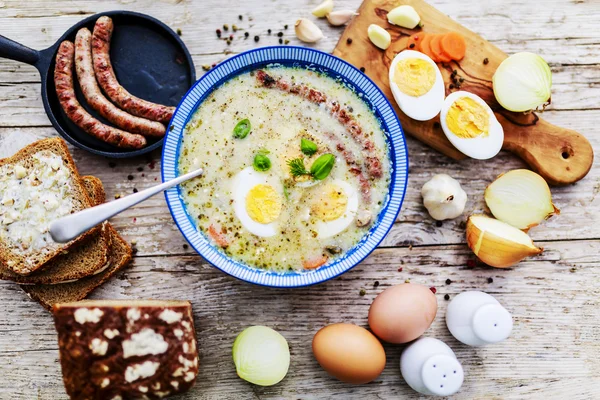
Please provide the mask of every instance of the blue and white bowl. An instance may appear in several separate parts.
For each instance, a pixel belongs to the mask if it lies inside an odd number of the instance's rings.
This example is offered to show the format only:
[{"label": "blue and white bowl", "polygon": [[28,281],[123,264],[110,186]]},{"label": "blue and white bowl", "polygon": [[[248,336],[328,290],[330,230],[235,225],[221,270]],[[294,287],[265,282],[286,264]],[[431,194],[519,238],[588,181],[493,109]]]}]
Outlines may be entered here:
[{"label": "blue and white bowl", "polygon": [[239,74],[271,64],[277,64],[285,66],[305,67],[320,71],[339,79],[361,96],[373,110],[387,136],[390,158],[392,165],[389,195],[377,219],[369,231],[358,244],[341,257],[333,260],[319,269],[307,271],[280,273],[257,269],[230,258],[213,245],[196,226],[187,211],[178,186],[165,192],[166,200],[173,218],[183,235],[194,249],[215,267],[230,275],[247,282],[265,286],[291,288],[311,285],[326,281],[349,270],[366,258],[379,244],[390,230],[400,210],[406,192],[408,169],[408,157],[404,135],[399,121],[392,107],[380,89],[362,72],[348,63],[332,55],[312,49],[292,46],[275,46],[261,48],[245,52],[228,59],[217,66],[200,78],[182,99],[172,119],[165,138],[162,156],[162,180],[166,181],[178,177],[178,158],[185,127],[201,103],[217,88],[226,81]]}]

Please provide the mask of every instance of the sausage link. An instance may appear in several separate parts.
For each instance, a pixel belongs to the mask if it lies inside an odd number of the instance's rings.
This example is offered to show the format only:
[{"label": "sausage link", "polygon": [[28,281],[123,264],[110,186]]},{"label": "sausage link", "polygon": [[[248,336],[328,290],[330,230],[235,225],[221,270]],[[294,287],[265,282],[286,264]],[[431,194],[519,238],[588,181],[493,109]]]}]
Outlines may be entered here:
[{"label": "sausage link", "polygon": [[101,115],[109,121],[126,131],[156,137],[162,137],[165,133],[165,127],[162,123],[134,116],[120,109],[110,102],[102,93],[99,87],[94,74],[92,58],[91,42],[92,34],[87,28],[83,28],[78,31],[75,41],[75,66],[78,80],[83,94],[88,104]]},{"label": "sausage link", "polygon": [[80,104],[76,98],[74,90],[73,77],[74,51],[74,46],[72,42],[68,41],[63,41],[58,49],[54,74],[54,78],[57,95],[62,108],[70,120],[86,132],[93,136],[110,144],[124,148],[143,148],[146,144],[146,140],[144,136],[127,132],[105,125],[90,115]]},{"label": "sausage link", "polygon": [[134,115],[156,121],[168,123],[173,115],[175,108],[153,103],[139,98],[131,94],[123,87],[119,83],[114,72],[110,59],[110,43],[114,26],[112,19],[106,16],[102,16],[97,20],[93,31],[92,44],[93,65],[96,77],[100,86],[109,98],[122,109]]}]

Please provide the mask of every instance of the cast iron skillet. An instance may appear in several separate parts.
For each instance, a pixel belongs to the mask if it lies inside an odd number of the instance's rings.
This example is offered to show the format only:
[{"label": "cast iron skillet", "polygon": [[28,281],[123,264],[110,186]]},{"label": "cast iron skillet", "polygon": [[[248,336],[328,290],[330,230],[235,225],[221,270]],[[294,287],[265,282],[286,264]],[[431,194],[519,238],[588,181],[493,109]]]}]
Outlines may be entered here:
[{"label": "cast iron skillet", "polygon": [[[96,20],[102,15],[111,16],[115,26],[112,38],[110,54],[113,67],[120,83],[133,94],[141,98],[164,105],[175,106],[195,81],[195,68],[190,54],[178,35],[162,22],[147,15],[126,11],[110,11],[91,16],[79,22],[69,29],[53,46],[41,51],[36,51],[0,35],[0,57],[7,58],[35,66],[41,75],[42,97],[45,109],[51,122],[60,135],[72,144],[95,154],[116,158],[132,157],[149,152],[161,146],[164,139],[156,140],[148,139],[149,144],[144,148],[136,150],[119,149],[93,137],[80,129],[67,118],[60,105],[56,94],[53,76],[57,49],[63,40],[74,41],[77,31],[84,26],[92,31]],[[105,123],[108,123],[87,105],[75,78],[75,87],[78,100],[93,116]]]}]

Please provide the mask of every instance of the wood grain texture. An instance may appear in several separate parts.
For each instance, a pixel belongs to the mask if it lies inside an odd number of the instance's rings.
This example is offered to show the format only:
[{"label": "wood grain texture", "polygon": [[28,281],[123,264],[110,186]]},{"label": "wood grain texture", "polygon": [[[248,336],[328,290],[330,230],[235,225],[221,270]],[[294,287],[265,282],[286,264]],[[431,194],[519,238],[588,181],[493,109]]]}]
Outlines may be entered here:
[{"label": "wood grain texture", "polygon": [[[216,271],[190,250],[172,221],[162,195],[157,196],[111,220],[128,241],[137,241],[134,264],[95,292],[93,298],[179,298],[193,301],[201,355],[201,374],[196,388],[182,399],[355,399],[420,398],[400,378],[398,363],[402,347],[386,346],[388,362],[382,377],[370,385],[350,386],[329,378],[313,359],[309,348],[313,333],[326,324],[344,321],[366,326],[368,306],[380,290],[405,280],[437,287],[440,308],[433,326],[426,334],[448,341],[466,367],[467,377],[462,390],[454,399],[600,399],[600,339],[598,307],[600,280],[600,171],[597,160],[587,177],[574,185],[552,188],[553,198],[563,213],[531,231],[533,239],[547,249],[542,255],[506,271],[465,265],[472,257],[464,242],[464,220],[447,221],[440,227],[427,215],[420,198],[420,188],[434,173],[447,173],[459,180],[469,195],[466,212],[484,211],[483,190],[499,173],[526,165],[506,151],[487,163],[473,160],[454,161],[409,136],[410,174],[408,191],[399,218],[380,249],[352,271],[323,285],[293,291],[271,290],[244,284]],[[600,18],[600,3],[593,1],[548,0],[543,3],[527,1],[432,0],[430,4],[507,52],[536,51],[550,62],[553,73],[553,103],[543,117],[550,123],[580,132],[589,138],[594,149],[600,149],[600,137],[595,133],[600,114],[600,36],[596,25]],[[267,34],[267,29],[280,30],[291,44],[300,45],[290,28],[297,17],[306,16],[321,0],[224,2],[220,0],[182,1],[125,0],[47,1],[0,0],[0,33],[36,49],[48,48],[71,25],[92,13],[120,8],[148,13],[181,31],[201,76],[201,65],[221,61],[233,53],[278,42],[278,36]],[[27,299],[16,285],[0,281],[0,399],[64,399],[55,333],[50,316],[36,303]],[[443,294],[455,295],[466,290],[484,290],[496,296],[515,316],[515,331],[509,340],[499,345],[478,349],[462,346],[450,337],[443,320],[447,304]],[[281,331],[291,344],[292,364],[286,380],[272,388],[257,388],[237,378],[229,351],[236,334],[250,324],[265,324]],[[0,58],[0,138],[12,132],[28,132],[42,137],[55,135],[42,107],[38,73],[31,67]],[[71,148],[80,173],[100,176],[110,198],[148,187],[160,180],[157,151],[149,157],[119,161],[111,168],[108,160]],[[260,41],[237,39],[229,46],[215,38],[214,30],[226,23],[235,23],[260,37]],[[344,28],[330,28],[323,19],[317,22],[327,36],[313,47],[331,52]],[[358,9],[361,0],[335,0],[336,9]]]},{"label": "wood grain texture", "polygon": [[[525,114],[509,112],[499,105],[493,93],[492,76],[497,68],[508,55],[472,31],[461,25],[422,0],[365,0],[357,11],[359,15],[352,20],[342,35],[333,53],[358,67],[364,68],[367,75],[377,83],[391,101],[400,118],[404,131],[452,158],[459,159],[465,158],[448,140],[441,128],[439,116],[429,121],[416,121],[405,115],[395,103],[389,85],[388,71],[395,56],[407,47],[408,36],[417,32],[432,34],[441,34],[453,31],[461,33],[465,38],[467,49],[465,57],[459,62],[438,63],[444,79],[447,95],[459,89],[454,87],[450,78],[452,73],[464,80],[460,89],[476,94],[489,104],[503,127],[505,136],[503,148],[517,154],[550,183],[556,185],[570,184],[583,178],[589,171],[593,162],[593,150],[588,140],[580,133],[553,125],[541,119],[534,113]],[[387,20],[387,12],[402,4],[412,5],[421,15],[422,29],[408,29],[390,24]],[[384,51],[373,45],[367,37],[367,28],[372,24],[380,25],[392,36],[392,44]]]}]

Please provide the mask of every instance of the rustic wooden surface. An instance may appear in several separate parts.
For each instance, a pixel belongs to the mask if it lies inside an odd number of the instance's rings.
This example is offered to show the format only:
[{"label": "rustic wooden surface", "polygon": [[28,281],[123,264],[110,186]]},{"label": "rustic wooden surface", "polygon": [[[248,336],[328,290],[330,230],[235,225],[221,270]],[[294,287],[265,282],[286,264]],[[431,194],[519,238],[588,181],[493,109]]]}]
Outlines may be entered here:
[{"label": "rustic wooden surface", "polygon": [[[95,292],[94,298],[179,298],[193,301],[201,358],[201,371],[196,388],[183,399],[318,398],[362,399],[381,398],[418,398],[402,380],[398,365],[401,346],[386,346],[388,363],[381,377],[369,385],[350,386],[329,378],[312,357],[310,344],[314,333],[325,324],[344,321],[366,326],[368,306],[379,291],[406,280],[437,287],[439,314],[427,334],[447,341],[465,366],[466,380],[456,399],[600,399],[600,171],[595,164],[588,176],[577,184],[552,190],[561,215],[530,231],[535,241],[546,249],[543,254],[505,271],[467,263],[474,259],[464,243],[464,224],[460,219],[437,226],[427,215],[420,200],[420,187],[435,173],[445,172],[460,180],[469,196],[466,213],[484,210],[483,189],[499,173],[525,165],[506,151],[487,163],[471,160],[456,162],[409,138],[410,168],[409,188],[400,217],[381,247],[363,263],[338,279],[310,288],[295,290],[273,290],[244,284],[213,269],[189,249],[171,219],[162,196],[158,196],[113,219],[114,226],[129,240],[136,240],[138,252],[132,266]],[[550,122],[582,133],[600,150],[600,135],[595,132],[600,116],[600,5],[599,1],[445,0],[431,0],[434,6],[509,53],[523,50],[537,52],[550,62],[554,75],[553,104],[543,116]],[[224,50],[235,52],[278,42],[276,36],[265,33],[270,27],[275,34],[287,24],[283,37],[298,45],[291,29],[296,18],[308,15],[318,0],[295,0],[228,2],[220,0],[184,1],[117,0],[61,1],[31,0],[27,2],[0,0],[0,33],[39,50],[51,45],[70,25],[92,13],[115,9],[128,9],[152,14],[181,32],[201,76],[203,64],[211,64],[227,57]],[[55,331],[50,315],[10,283],[0,281],[0,399],[61,399],[66,397],[61,380]],[[476,289],[495,295],[514,315],[515,327],[508,341],[484,348],[470,348],[455,341],[444,326],[445,296]],[[271,388],[255,387],[237,378],[230,354],[233,339],[245,326],[265,324],[279,330],[289,340],[293,361],[285,381]],[[34,67],[0,59],[0,137],[16,131],[43,136],[55,135],[41,103],[39,77]],[[159,163],[151,170],[149,158],[121,161],[112,169],[107,160],[74,149],[74,157],[82,174],[94,174],[103,180],[109,197],[152,186],[159,178]],[[229,46],[215,38],[214,30],[224,23],[236,24],[260,36],[260,41],[237,39]],[[314,47],[331,52],[342,30],[329,28],[325,21],[317,21],[328,37]],[[357,9],[360,0],[336,0],[337,9]],[[158,160],[161,153],[155,152],[151,159]]]}]

